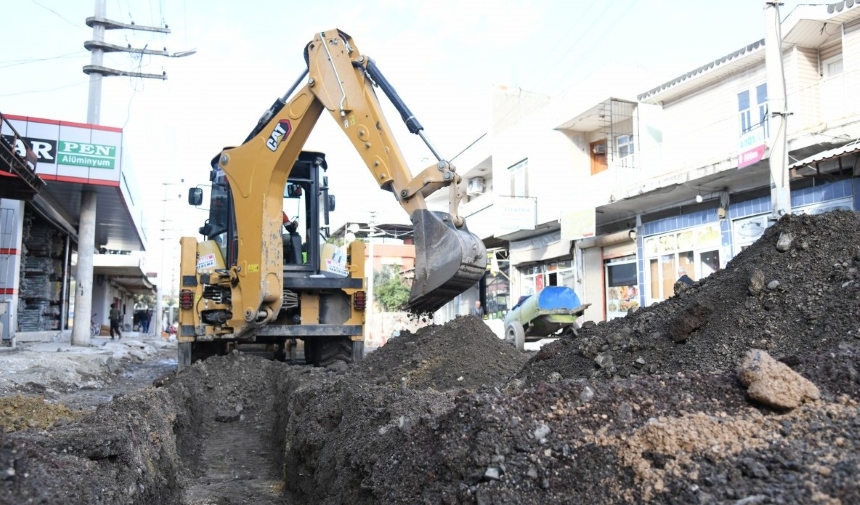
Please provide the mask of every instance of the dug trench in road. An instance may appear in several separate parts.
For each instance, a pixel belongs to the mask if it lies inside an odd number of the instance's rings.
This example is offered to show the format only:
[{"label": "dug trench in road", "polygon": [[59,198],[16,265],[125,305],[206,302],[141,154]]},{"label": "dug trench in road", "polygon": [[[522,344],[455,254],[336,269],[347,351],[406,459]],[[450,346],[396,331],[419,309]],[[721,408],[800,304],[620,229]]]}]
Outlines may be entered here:
[{"label": "dug trench in road", "polygon": [[[839,211],[815,216],[785,216],[723,268],[677,296],[608,322],[583,324],[578,337],[562,338],[531,355],[521,356],[472,316],[398,336],[360,363],[323,368],[295,367],[236,354],[211,358],[193,366],[162,387],[121,397],[86,419],[57,428],[0,435],[0,503],[189,503],[186,493],[212,488],[226,496],[196,495],[196,503],[558,503],[854,503],[860,499],[856,470],[860,464],[860,429],[858,425],[860,329],[860,217],[854,212]],[[205,452],[224,424],[248,433],[238,443],[222,440],[222,450]],[[744,381],[767,368],[779,371],[753,388]],[[750,353],[761,363],[768,367],[748,365]],[[240,455],[241,442],[256,452]],[[780,393],[794,393],[785,404]]]}]

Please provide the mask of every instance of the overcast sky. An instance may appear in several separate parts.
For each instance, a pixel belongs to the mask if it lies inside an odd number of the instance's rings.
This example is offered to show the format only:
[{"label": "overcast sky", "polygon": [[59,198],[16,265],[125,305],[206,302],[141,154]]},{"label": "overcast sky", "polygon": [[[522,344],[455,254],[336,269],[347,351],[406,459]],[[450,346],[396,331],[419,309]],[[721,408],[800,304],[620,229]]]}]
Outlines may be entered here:
[{"label": "overcast sky", "polygon": [[[654,75],[651,82],[634,83],[641,92],[764,37],[764,0],[691,1],[687,0],[472,0],[395,1],[389,0],[296,2],[289,0],[107,0],[108,19],[145,26],[170,26],[170,35],[109,29],[106,42],[177,52],[194,49],[196,54],[183,58],[107,54],[105,67],[167,75],[167,80],[108,77],[103,87],[101,124],[122,128],[149,215],[149,250],[159,253],[164,200],[168,196],[174,201],[166,214],[175,217],[171,242],[181,235],[195,235],[206,214],[186,207],[178,197],[189,186],[208,181],[209,161],[224,147],[242,142],[263,111],[295,81],[304,68],[303,48],[316,32],[337,27],[352,36],[361,53],[372,57],[425,128],[425,134],[446,159],[454,156],[487,130],[489,90],[496,84],[561,96],[605,66],[633,67]],[[91,57],[82,44],[93,37],[84,20],[94,12],[94,0],[18,0],[5,7],[0,23],[6,48],[0,60],[0,112],[85,123],[87,116],[88,77],[81,70]],[[306,147],[328,153],[330,185],[339,202],[332,221],[336,227],[351,219],[366,221],[370,211],[406,218],[395,201],[377,187],[356,153],[332,120],[323,115]],[[417,137],[408,134],[396,113],[387,115],[414,174],[435,159]],[[783,18],[800,2],[786,1],[780,10]]]}]

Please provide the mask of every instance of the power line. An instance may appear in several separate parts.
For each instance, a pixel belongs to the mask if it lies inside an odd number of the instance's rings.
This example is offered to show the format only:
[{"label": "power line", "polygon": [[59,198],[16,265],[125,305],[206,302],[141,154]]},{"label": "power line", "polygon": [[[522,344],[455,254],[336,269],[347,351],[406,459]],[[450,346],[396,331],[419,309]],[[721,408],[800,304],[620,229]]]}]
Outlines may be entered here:
[{"label": "power line", "polygon": [[40,3],[35,0],[30,0],[35,4],[51,12],[64,21],[74,27],[79,28],[85,28],[70,21],[66,18],[54,10]]},{"label": "power line", "polygon": [[37,93],[50,92],[71,87],[78,86],[83,84],[87,84],[89,82],[88,80],[52,88],[47,89],[24,91],[13,93],[0,95],[0,97],[7,97],[16,96],[33,93]]},{"label": "power line", "polygon": [[14,60],[0,61],[0,68],[7,68],[32,63],[79,56],[86,53],[85,49],[80,51],[76,51],[72,53],[68,53],[61,55],[51,57],[41,58],[37,58],[21,60]]}]

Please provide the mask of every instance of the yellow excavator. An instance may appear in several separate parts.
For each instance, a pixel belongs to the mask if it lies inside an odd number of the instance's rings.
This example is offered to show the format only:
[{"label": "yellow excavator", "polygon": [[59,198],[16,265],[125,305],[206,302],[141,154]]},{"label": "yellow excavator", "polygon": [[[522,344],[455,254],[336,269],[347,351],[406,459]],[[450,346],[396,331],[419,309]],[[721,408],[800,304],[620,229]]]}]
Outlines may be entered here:
[{"label": "yellow excavator", "polygon": [[[367,302],[364,285],[364,246],[356,241],[342,249],[329,241],[329,212],[334,210],[334,197],[328,193],[328,167],[324,154],[301,150],[323,111],[330,113],[355,148],[381,189],[389,191],[412,219],[416,257],[408,308],[415,314],[431,313],[479,281],[486,271],[487,254],[481,239],[469,232],[458,210],[460,177],[450,163],[441,157],[423,134],[423,128],[370,57],[361,54],[350,36],[337,29],[316,34],[303,53],[308,67],[285,94],[266,111],[241,146],[223,149],[212,161],[209,218],[199,231],[205,238],[183,237],[181,243],[178,340],[180,370],[200,359],[241,346],[284,359],[299,339],[303,342],[306,361],[317,366],[359,359],[363,355],[364,311]],[[413,176],[381,110],[374,87],[381,89],[401,116],[410,133],[419,135],[438,161]],[[446,186],[449,192],[449,212],[429,211],[424,198]],[[189,189],[189,205],[203,204],[203,189],[197,187]],[[299,211],[302,219],[293,219],[286,210]]]}]

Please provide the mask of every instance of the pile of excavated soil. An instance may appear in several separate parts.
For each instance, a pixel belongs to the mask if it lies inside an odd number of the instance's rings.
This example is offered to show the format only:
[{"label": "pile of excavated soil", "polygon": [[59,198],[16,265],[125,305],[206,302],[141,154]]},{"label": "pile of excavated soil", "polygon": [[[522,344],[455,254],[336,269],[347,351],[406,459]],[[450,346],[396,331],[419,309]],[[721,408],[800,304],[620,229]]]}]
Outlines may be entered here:
[{"label": "pile of excavated soil", "polygon": [[698,282],[691,288],[661,303],[641,309],[627,317],[597,324],[584,324],[577,338],[561,339],[543,348],[518,376],[530,384],[544,379],[555,372],[566,378],[587,377],[606,378],[693,371],[722,372],[732,371],[749,348],[765,349],[776,358],[791,361],[802,355],[822,352],[843,342],[860,342],[860,221],[856,212],[836,211],[820,216],[787,216],[768,229],[760,239],[729,262],[726,268]]},{"label": "pile of excavated soil", "polygon": [[[860,219],[849,211],[815,216],[787,216],[721,270],[680,295],[617,320],[582,328],[578,337],[563,338],[529,357],[517,355],[476,318],[464,318],[397,337],[358,364],[317,369],[290,366],[238,354],[206,360],[155,387],[119,399],[80,420],[57,428],[0,434],[0,503],[46,502],[127,503],[676,503],[860,503],[860,407],[857,268],[860,263]],[[772,396],[789,391],[799,393],[777,401]]]},{"label": "pile of excavated soil", "polygon": [[400,337],[389,340],[384,349],[371,354],[357,366],[362,377],[381,385],[400,385],[419,390],[427,388],[437,390],[455,389],[459,388],[474,389],[487,384],[496,384],[504,382],[520,371],[527,359],[526,355],[519,353],[511,346],[502,345],[499,339],[478,317],[460,316],[443,326],[434,325],[419,329],[416,333],[402,332]]}]

